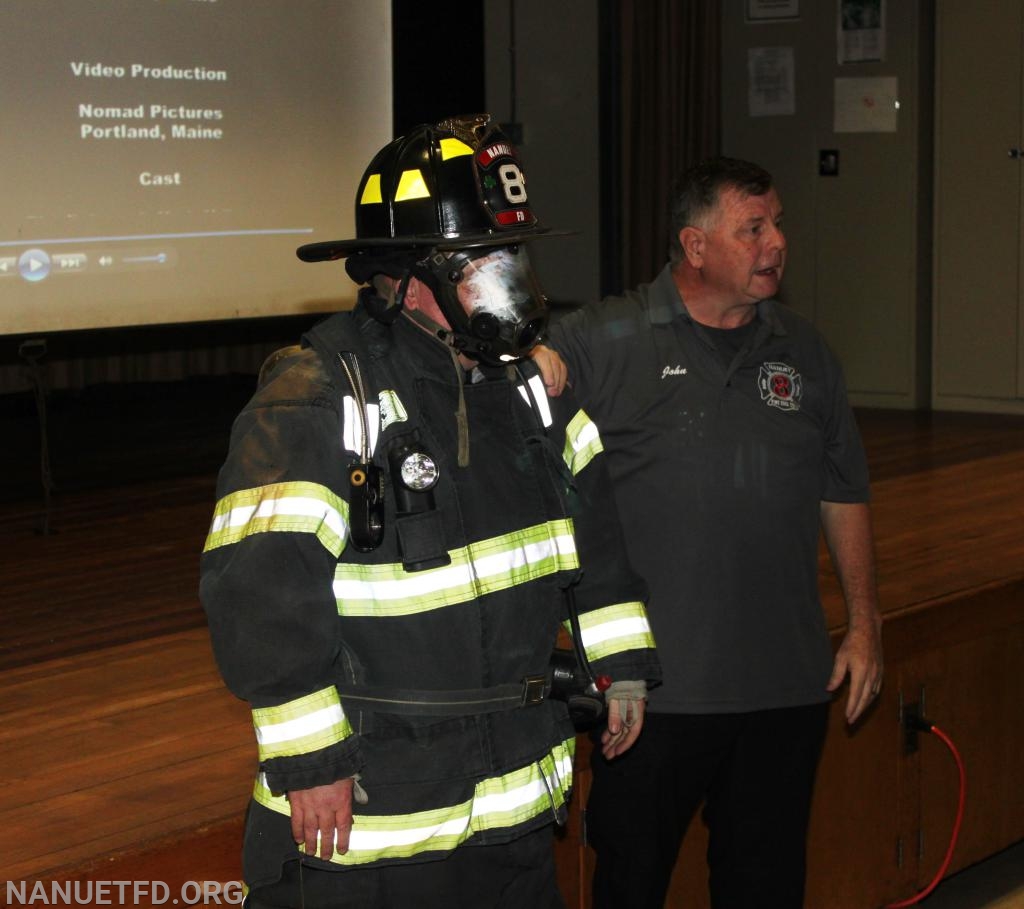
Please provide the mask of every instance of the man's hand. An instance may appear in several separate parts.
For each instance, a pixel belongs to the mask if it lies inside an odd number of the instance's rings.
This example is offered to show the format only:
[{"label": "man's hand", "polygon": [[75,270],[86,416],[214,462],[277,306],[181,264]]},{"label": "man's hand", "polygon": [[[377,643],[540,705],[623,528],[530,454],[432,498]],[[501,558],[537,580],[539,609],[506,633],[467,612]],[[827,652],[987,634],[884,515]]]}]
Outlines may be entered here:
[{"label": "man's hand", "polygon": [[[642,730],[645,712],[646,702],[643,697],[637,697],[631,694],[623,697],[614,697],[614,687],[607,692],[608,704],[607,728],[601,734],[601,750],[604,757],[610,760],[626,752],[634,743]],[[623,682],[619,685],[639,686],[645,692],[646,686],[642,683]]]},{"label": "man's hand", "polygon": [[537,345],[531,350],[529,355],[539,369],[549,397],[555,397],[560,395],[566,386],[568,378],[567,367],[559,354],[552,349],[542,345]]},{"label": "man's hand", "polygon": [[837,691],[848,674],[850,682],[845,714],[848,724],[854,724],[881,689],[883,666],[881,631],[882,621],[878,605],[870,511],[866,503],[821,502],[822,525],[832,560],[842,589],[848,612],[848,631],[836,655],[832,673],[827,686],[829,692]]},{"label": "man's hand", "polygon": [[290,791],[288,797],[291,807],[291,830],[295,842],[304,848],[306,855],[317,856],[317,834],[320,838],[320,859],[329,860],[336,850],[341,855],[348,851],[350,834],[352,826],[352,801],[353,779],[337,780],[331,784],[304,790]]},{"label": "man's hand", "polygon": [[847,722],[853,725],[880,691],[883,677],[883,667],[880,623],[870,619],[860,622],[852,623],[835,657],[833,669],[827,688],[830,693],[839,689],[848,673],[850,684],[845,713]]}]

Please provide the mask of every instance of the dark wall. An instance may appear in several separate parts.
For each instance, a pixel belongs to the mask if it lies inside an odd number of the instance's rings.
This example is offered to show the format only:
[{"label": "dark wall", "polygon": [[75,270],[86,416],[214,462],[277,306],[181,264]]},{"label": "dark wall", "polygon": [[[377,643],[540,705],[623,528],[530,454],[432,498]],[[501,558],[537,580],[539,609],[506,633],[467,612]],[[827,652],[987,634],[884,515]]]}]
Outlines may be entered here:
[{"label": "dark wall", "polygon": [[450,116],[485,111],[485,61],[483,0],[393,0],[394,90],[394,135],[400,135],[419,123],[435,122]]}]

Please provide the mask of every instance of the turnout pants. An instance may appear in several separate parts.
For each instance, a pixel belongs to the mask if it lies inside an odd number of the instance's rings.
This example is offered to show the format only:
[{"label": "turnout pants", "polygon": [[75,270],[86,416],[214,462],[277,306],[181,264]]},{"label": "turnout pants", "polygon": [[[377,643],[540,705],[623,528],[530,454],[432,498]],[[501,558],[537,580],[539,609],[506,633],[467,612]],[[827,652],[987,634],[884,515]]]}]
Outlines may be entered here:
[{"label": "turnout pants", "polygon": [[609,763],[596,747],[592,755],[593,785],[587,808],[588,839],[598,855],[592,891],[594,909],[662,909],[684,834],[699,804],[704,801],[703,817],[709,829],[708,863],[711,904],[715,909],[799,909],[803,905],[807,824],[814,778],[826,730],[828,703],[739,714],[683,715],[648,713],[641,736],[630,751]]},{"label": "turnout pants", "polygon": [[245,902],[245,909],[423,909],[455,909],[459,907],[478,909],[564,909],[556,878],[553,849],[553,826],[549,825],[506,844],[486,846],[462,846],[444,859],[419,863],[329,871],[304,865],[300,870],[298,861],[286,863],[280,882],[252,889]]}]

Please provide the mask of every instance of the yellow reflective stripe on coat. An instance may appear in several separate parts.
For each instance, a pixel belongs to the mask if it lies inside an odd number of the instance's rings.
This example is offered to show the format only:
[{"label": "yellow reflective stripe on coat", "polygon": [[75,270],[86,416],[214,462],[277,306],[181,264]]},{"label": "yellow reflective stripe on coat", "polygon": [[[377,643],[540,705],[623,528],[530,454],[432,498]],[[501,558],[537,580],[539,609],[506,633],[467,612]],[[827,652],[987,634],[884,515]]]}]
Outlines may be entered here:
[{"label": "yellow reflective stripe on coat", "polygon": [[595,456],[603,451],[603,445],[596,425],[583,410],[579,410],[566,427],[566,441],[563,453],[563,459],[574,476],[586,467]]},{"label": "yellow reflective stripe on coat", "polygon": [[[374,815],[354,813],[348,854],[332,856],[331,862],[343,865],[356,865],[388,859],[404,859],[426,852],[453,850],[476,833],[517,826],[539,815],[548,813],[564,804],[572,784],[572,770],[575,741],[574,737],[554,747],[551,752],[535,763],[500,776],[484,779],[476,784],[471,798],[458,804],[405,815]],[[290,807],[286,796],[273,794],[267,786],[264,775],[259,775],[252,795],[257,802],[280,814],[290,815]],[[369,791],[369,804],[373,805],[374,793]]]},{"label": "yellow reflective stripe on coat", "polygon": [[589,659],[597,659],[630,650],[656,647],[644,605],[638,601],[612,605],[585,613],[579,616],[583,644]]},{"label": "yellow reflective stripe on coat", "polygon": [[329,552],[337,558],[345,547],[348,534],[348,504],[323,485],[301,481],[297,481],[241,490],[224,497],[217,503],[204,551],[235,543],[253,534],[276,531],[309,533],[315,535]]},{"label": "yellow reflective stripe on coat", "polygon": [[314,693],[278,706],[253,709],[253,722],[256,734],[260,761],[277,757],[304,754],[325,748],[345,739],[352,734],[352,728],[343,710],[336,688],[331,686]]},{"label": "yellow reflective stripe on coat", "polygon": [[340,616],[387,617],[415,614],[464,602],[565,570],[575,570],[579,565],[571,519],[560,519],[471,544],[466,547],[450,551],[451,564],[414,573],[405,572],[401,563],[370,565],[339,563],[335,569],[334,591]]}]

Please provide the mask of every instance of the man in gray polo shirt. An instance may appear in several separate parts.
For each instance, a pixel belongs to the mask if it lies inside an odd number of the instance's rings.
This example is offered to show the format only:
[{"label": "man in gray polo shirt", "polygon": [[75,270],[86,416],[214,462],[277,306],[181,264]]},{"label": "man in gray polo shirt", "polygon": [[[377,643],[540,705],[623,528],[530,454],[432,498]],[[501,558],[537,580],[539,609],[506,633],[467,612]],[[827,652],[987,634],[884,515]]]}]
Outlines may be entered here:
[{"label": "man in gray polo shirt", "polygon": [[[684,831],[702,799],[709,828],[710,891],[714,909],[802,907],[809,803],[832,694],[849,678],[844,715],[853,724],[877,694],[882,678],[880,623],[874,575],[867,466],[838,363],[813,325],[774,301],[786,260],[781,203],[768,172],[747,162],[719,157],[684,173],[672,200],[671,261],[650,285],[575,311],[551,328],[548,350],[537,356],[553,395],[568,381],[601,432],[627,537],[628,556],[651,586],[649,613],[664,670],[664,684],[650,694],[647,726],[631,753],[608,762],[594,749],[594,784],[588,808],[588,830],[598,858],[594,884],[594,907],[662,907]],[[816,584],[819,529],[823,529],[846,599],[850,628],[836,656],[831,651]]]}]

